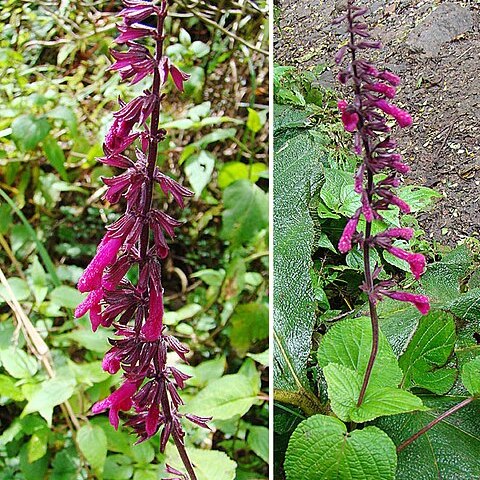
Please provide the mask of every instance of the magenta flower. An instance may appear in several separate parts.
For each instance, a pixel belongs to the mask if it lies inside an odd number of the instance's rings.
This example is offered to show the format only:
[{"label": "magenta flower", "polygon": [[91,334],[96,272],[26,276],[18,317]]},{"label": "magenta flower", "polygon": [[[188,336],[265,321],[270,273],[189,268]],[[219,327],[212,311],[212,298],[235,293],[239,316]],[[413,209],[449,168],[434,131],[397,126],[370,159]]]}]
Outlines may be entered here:
[{"label": "magenta flower", "polygon": [[114,237],[107,233],[97,248],[97,253],[85,270],[79,280],[77,286],[79,291],[83,293],[98,289],[101,287],[103,273],[106,267],[112,263],[116,258],[119,250],[124,240],[120,237]]},{"label": "magenta flower", "polygon": [[429,300],[427,296],[419,294],[413,294],[408,292],[394,291],[383,291],[382,293],[387,296],[395,300],[412,303],[420,312],[424,315],[428,314],[430,307]]},{"label": "magenta flower", "polygon": [[[348,44],[341,47],[334,59],[340,65],[349,51],[352,61],[338,73],[340,83],[353,85],[354,95],[353,101],[339,100],[338,105],[345,130],[354,134],[354,151],[364,159],[354,177],[354,191],[360,195],[361,206],[348,221],[338,243],[339,252],[346,253],[351,249],[353,244],[359,244],[366,256],[370,247],[377,247],[385,249],[398,258],[407,261],[414,277],[418,280],[425,270],[425,259],[423,255],[406,251],[393,245],[395,239],[410,240],[413,236],[413,230],[408,228],[391,228],[376,235],[371,234],[371,223],[375,220],[383,220],[382,213],[394,207],[398,207],[401,213],[410,213],[410,206],[396,195],[394,189],[400,185],[402,178],[397,174],[406,174],[410,170],[396,151],[397,143],[392,137],[390,127],[387,123],[387,116],[393,117],[401,128],[411,125],[412,119],[408,113],[391,103],[396,94],[396,87],[400,82],[399,77],[388,71],[379,71],[372,63],[360,57],[363,50],[380,48],[379,42],[371,41],[366,24],[361,21],[361,16],[365,13],[365,9],[354,5],[354,0],[348,0],[347,13],[333,23],[346,22],[350,39]],[[366,279],[362,289],[368,294],[370,302],[374,305],[382,296],[391,294],[387,288],[392,286],[394,282],[377,280],[378,272],[366,272]],[[407,301],[415,300],[420,311],[428,311],[426,297],[402,293],[392,293],[396,299]],[[360,216],[364,218],[367,224],[366,232],[357,232]],[[384,175],[380,181],[375,176],[380,173]]]},{"label": "magenta flower", "polygon": [[[405,111],[399,108],[394,105],[389,104],[385,99],[380,99],[375,102],[375,105],[387,114],[393,116],[401,128],[406,127],[412,125],[412,119],[410,115]],[[393,98],[392,96],[388,98]]]},{"label": "magenta flower", "polygon": [[116,61],[110,68],[112,70],[117,70],[123,81],[132,77],[131,84],[137,83],[148,75],[152,73],[155,67],[155,61],[146,47],[134,43],[130,43],[128,52],[118,52],[112,49],[111,53]]},{"label": "magenta flower", "polygon": [[[167,366],[167,352],[174,352],[185,362],[188,349],[174,337],[167,334],[163,324],[164,311],[161,261],[170,253],[165,236],[173,238],[177,227],[183,223],[153,206],[155,185],[159,185],[165,196],[171,195],[180,207],[184,208],[184,199],[194,194],[160,171],[156,164],[159,143],[165,139],[166,131],[159,128],[159,114],[164,96],[161,90],[169,75],[179,91],[189,76],[182,72],[163,54],[164,30],[167,2],[162,0],[157,5],[152,2],[140,0],[122,0],[125,7],[120,14],[123,18],[117,43],[126,44],[127,50],[111,52],[115,60],[111,69],[119,72],[122,79],[136,83],[153,73],[153,82],[141,95],[127,103],[120,100],[120,109],[114,113],[114,120],[104,140],[104,156],[99,159],[102,163],[123,170],[116,175],[102,179],[106,186],[105,199],[111,203],[116,203],[123,199],[126,206],[124,212],[117,220],[106,227],[107,232],[97,248],[96,254],[83,273],[78,283],[79,292],[90,292],[74,312],[77,318],[89,312],[94,332],[100,325],[115,328],[115,337],[110,339],[111,347],[104,357],[101,368],[112,374],[122,371],[122,385],[105,399],[94,404],[92,413],[100,413],[108,409],[110,422],[117,429],[121,415],[126,417],[125,425],[135,431],[140,442],[160,432],[160,447],[162,452],[171,436],[191,477],[195,475],[184,446],[184,433],[180,420],[184,416],[177,410],[183,402],[177,390],[185,388],[186,375],[176,368]],[[156,16],[156,28],[138,23]],[[208,419],[192,416],[190,420],[205,427]],[[155,54],[148,44],[137,43],[138,39],[152,40],[155,44]],[[129,278],[139,278],[134,283]]]},{"label": "magenta flower", "polygon": [[338,248],[341,253],[346,253],[351,250],[352,246],[352,237],[356,232],[359,219],[358,215],[351,218],[348,222],[343,232],[338,244]]},{"label": "magenta flower", "polygon": [[353,132],[356,130],[359,118],[357,113],[356,113],[350,109],[347,102],[341,99],[338,103],[338,107],[342,114],[341,118],[345,128],[349,132]]},{"label": "magenta flower", "polygon": [[123,25],[118,25],[118,29],[121,33],[121,35],[117,37],[115,41],[119,44],[124,43],[131,42],[131,41],[156,34],[156,29],[142,24],[134,25],[136,24],[121,24]]},{"label": "magenta flower", "polygon": [[400,259],[404,260],[408,262],[412,273],[417,281],[423,273],[425,269],[426,263],[424,255],[407,252],[400,248],[392,246],[387,249],[390,253]]},{"label": "magenta flower", "polygon": [[118,429],[119,423],[119,410],[128,411],[132,406],[132,396],[137,389],[137,383],[126,381],[115,391],[107,398],[95,404],[92,408],[92,412],[96,414],[105,411],[106,409],[110,409],[109,414],[109,418],[110,422],[115,429]]},{"label": "magenta flower", "polygon": [[75,318],[80,318],[88,312],[90,312],[90,319],[93,331],[96,331],[100,324],[102,323],[101,306],[100,302],[102,301],[104,294],[102,287],[92,291],[87,295],[87,296],[83,302],[79,304],[75,310],[74,314]]}]

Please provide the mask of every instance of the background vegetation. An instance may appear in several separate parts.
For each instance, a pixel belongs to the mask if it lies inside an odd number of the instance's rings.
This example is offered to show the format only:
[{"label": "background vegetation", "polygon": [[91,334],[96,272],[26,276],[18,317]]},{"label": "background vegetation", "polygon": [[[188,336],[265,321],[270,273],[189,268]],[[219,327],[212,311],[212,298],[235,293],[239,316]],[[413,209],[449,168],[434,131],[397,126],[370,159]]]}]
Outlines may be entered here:
[{"label": "background vegetation", "polygon": [[[134,437],[121,427],[116,433],[103,415],[91,417],[88,410],[95,401],[106,396],[119,379],[102,372],[100,361],[108,346],[106,330],[92,334],[87,317],[74,322],[71,312],[81,299],[74,286],[104,232],[104,225],[117,218],[118,212],[103,201],[100,176],[110,172],[96,160],[119,95],[125,99],[135,96],[134,88],[119,84],[119,76],[106,70],[110,64],[108,51],[116,34],[114,13],[120,8],[120,1],[4,1],[0,13],[0,253],[0,478],[30,480],[95,478],[148,480],[162,477],[165,462],[179,467],[174,447],[161,456],[157,438],[133,447]],[[188,427],[187,447],[202,479],[259,479],[267,477],[268,443],[267,365],[268,361],[268,169],[267,165],[268,29],[266,1],[175,2],[168,26],[168,54],[192,76],[183,95],[168,92],[161,122],[169,133],[158,158],[161,168],[196,191],[184,214],[185,223],[174,242],[164,268],[167,307],[166,324],[192,351],[189,364],[178,367],[193,376],[183,394],[189,411],[214,417],[211,431]]]},{"label": "background vegetation", "polygon": [[[415,229],[415,237],[402,247],[425,254],[429,263],[416,291],[429,296],[432,309],[424,317],[411,305],[387,299],[379,303],[380,348],[377,373],[372,374],[373,381],[388,382],[395,399],[413,392],[426,408],[412,413],[392,415],[403,402],[371,401],[368,414],[353,420],[356,402],[350,412],[350,394],[357,400],[358,394],[352,376],[363,375],[371,347],[371,330],[366,296],[359,288],[363,280],[363,255],[355,248],[345,256],[338,252],[336,246],[347,221],[360,205],[353,188],[353,177],[357,160],[350,150],[351,136],[345,133],[336,106],[337,92],[318,86],[317,79],[324,67],[301,73],[293,67],[276,66],[274,74],[274,265],[275,279],[274,302],[274,442],[275,478],[304,479],[330,478],[338,470],[342,479],[394,478],[399,480],[443,478],[470,479],[480,476],[479,404],[480,384],[472,385],[470,374],[479,379],[480,332],[479,241],[471,238],[453,250],[426,239],[416,217],[441,196],[430,188],[416,186],[411,175],[397,193],[411,206],[412,214],[399,216],[398,208],[386,213],[384,222],[376,222],[374,228],[382,230],[389,226],[409,226]],[[409,271],[408,265],[385,252],[373,251],[372,262],[385,266],[380,278],[394,277],[410,292],[417,285]],[[397,446],[449,408],[473,396],[477,400],[441,422],[397,455],[391,441]],[[331,363],[348,373],[336,383],[323,372]],[[399,378],[390,378],[395,370]],[[334,416],[346,421],[345,425]]]}]

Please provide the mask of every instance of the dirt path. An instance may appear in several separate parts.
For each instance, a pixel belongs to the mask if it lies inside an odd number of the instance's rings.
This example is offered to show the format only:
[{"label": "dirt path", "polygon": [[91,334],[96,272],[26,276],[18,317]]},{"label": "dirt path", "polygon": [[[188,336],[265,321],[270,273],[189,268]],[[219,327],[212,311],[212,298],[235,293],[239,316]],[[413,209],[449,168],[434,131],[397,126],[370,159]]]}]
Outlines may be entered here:
[{"label": "dirt path", "polygon": [[[402,76],[402,85],[396,101],[414,116],[414,126],[398,133],[401,149],[413,168],[406,182],[431,186],[445,197],[429,212],[420,217],[420,221],[429,236],[452,246],[465,237],[471,235],[480,237],[480,62],[480,0],[454,2],[423,0],[379,0],[358,2],[370,5],[370,11],[366,18],[376,38],[383,42],[385,49],[379,53],[381,63]],[[280,0],[275,30],[275,61],[281,64],[307,67],[324,63],[328,68],[319,79],[321,84],[340,86],[335,80],[337,69],[331,58],[345,38],[344,27],[331,26],[330,21],[341,14],[345,7],[346,0]]]}]

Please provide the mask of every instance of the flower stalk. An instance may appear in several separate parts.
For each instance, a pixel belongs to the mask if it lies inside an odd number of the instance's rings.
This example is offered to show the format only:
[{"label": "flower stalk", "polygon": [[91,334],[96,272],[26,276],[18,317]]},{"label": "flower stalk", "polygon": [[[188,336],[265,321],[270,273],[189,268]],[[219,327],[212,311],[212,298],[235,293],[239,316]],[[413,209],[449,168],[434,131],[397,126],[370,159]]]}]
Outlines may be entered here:
[{"label": "flower stalk", "polygon": [[[348,0],[347,13],[335,20],[335,24],[346,22],[349,35],[349,42],[340,49],[335,58],[336,64],[341,64],[346,54],[350,56],[349,64],[339,72],[338,79],[343,84],[353,83],[354,101],[339,100],[338,105],[345,130],[354,135],[354,152],[363,159],[355,176],[355,191],[361,196],[361,206],[347,223],[338,244],[340,253],[347,253],[357,243],[362,250],[364,263],[364,282],[361,288],[367,294],[372,328],[372,347],[356,406],[362,405],[378,351],[379,333],[378,317],[376,306],[379,300],[386,296],[396,300],[409,302],[416,306],[423,315],[429,312],[429,302],[427,296],[392,290],[395,284],[394,280],[379,280],[381,266],[371,267],[371,248],[382,248],[399,258],[408,262],[413,276],[418,280],[425,270],[425,258],[421,255],[406,251],[395,244],[395,240],[409,240],[414,236],[411,228],[390,228],[380,233],[372,234],[373,221],[383,220],[382,212],[396,207],[403,213],[410,213],[410,208],[393,190],[401,184],[401,175],[409,172],[409,168],[395,150],[397,145],[392,136],[392,128],[388,120],[392,117],[401,129],[413,123],[410,114],[389,102],[395,97],[400,80],[396,75],[388,71],[380,71],[370,62],[360,57],[360,53],[364,50],[381,48],[380,43],[373,41],[362,18],[368,9],[356,6],[354,0]],[[363,216],[365,224],[364,232],[359,231],[359,223]],[[384,174],[382,180],[377,177],[378,173]]]},{"label": "flower stalk", "polygon": [[[103,180],[108,187],[104,198],[113,204],[125,199],[126,212],[115,222],[107,227],[107,232],[97,248],[97,253],[85,270],[78,283],[78,289],[89,294],[74,312],[77,318],[89,312],[93,331],[100,327],[115,327],[115,338],[109,340],[112,347],[105,355],[102,368],[112,374],[123,371],[123,384],[105,399],[91,407],[94,414],[109,410],[110,423],[118,429],[121,411],[127,419],[125,425],[133,429],[141,442],[160,432],[160,452],[164,451],[171,436],[191,480],[197,479],[185,448],[181,417],[207,429],[209,419],[190,414],[182,414],[178,411],[183,402],[179,394],[189,376],[172,366],[167,365],[167,351],[172,351],[185,361],[188,349],[166,331],[163,325],[163,296],[161,260],[168,256],[169,248],[164,234],[174,238],[174,229],[182,223],[154,207],[153,200],[154,187],[157,183],[165,195],[171,195],[180,207],[184,208],[184,198],[194,194],[159,170],[157,166],[158,144],[166,137],[166,132],[158,126],[163,95],[161,91],[170,76],[178,91],[183,91],[183,83],[189,76],[180,71],[163,52],[164,40],[164,24],[167,13],[167,0],[162,0],[158,3],[140,0],[123,0],[125,8],[120,12],[123,22],[118,28],[121,33],[115,43],[127,46],[128,51],[113,51],[112,55],[116,61],[110,68],[119,72],[122,79],[134,84],[153,73],[153,83],[138,97],[126,104],[120,100],[120,110],[114,113],[114,121],[105,139],[102,163],[125,171],[120,174]],[[153,56],[148,46],[138,42],[152,37],[155,44]],[[141,23],[150,18],[156,18],[156,27],[151,27]],[[138,278],[136,285],[129,280],[128,272],[135,273]],[[129,153],[136,143],[135,160],[131,159]],[[176,469],[168,467],[166,472],[178,474]],[[137,125],[142,131],[133,131]]]}]

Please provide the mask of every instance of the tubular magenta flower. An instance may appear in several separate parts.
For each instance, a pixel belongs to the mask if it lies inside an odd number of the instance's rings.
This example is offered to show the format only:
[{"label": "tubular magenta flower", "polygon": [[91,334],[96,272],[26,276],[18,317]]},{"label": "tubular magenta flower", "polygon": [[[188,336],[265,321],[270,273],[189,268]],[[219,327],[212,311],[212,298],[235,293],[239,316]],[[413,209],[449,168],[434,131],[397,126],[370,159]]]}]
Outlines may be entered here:
[{"label": "tubular magenta flower", "polygon": [[[368,61],[360,57],[360,51],[382,48],[379,43],[371,41],[366,24],[360,19],[367,10],[354,5],[354,0],[348,0],[347,13],[333,23],[346,22],[349,35],[349,42],[339,50],[335,58],[336,64],[341,64],[347,52],[351,57],[349,64],[339,72],[338,79],[342,84],[353,83],[354,97],[352,101],[339,100],[338,105],[345,130],[354,134],[354,151],[364,159],[355,176],[355,190],[361,197],[361,206],[347,223],[337,247],[341,253],[347,253],[355,243],[363,249],[365,258],[369,259],[369,249],[373,247],[383,248],[398,258],[407,261],[414,277],[418,280],[425,270],[425,258],[420,254],[408,252],[394,244],[397,239],[410,240],[413,236],[413,230],[406,228],[391,228],[376,235],[371,234],[373,220],[383,220],[382,213],[396,206],[402,213],[410,213],[410,206],[395,194],[393,189],[399,186],[401,179],[398,174],[409,173],[409,168],[395,150],[397,145],[392,136],[388,120],[391,116],[402,129],[412,124],[412,118],[408,113],[392,103],[401,79],[389,71],[380,71]],[[428,298],[422,295],[416,295],[403,292],[392,292],[386,288],[394,285],[394,281],[383,281],[375,283],[379,270],[372,273],[366,260],[365,282],[362,288],[368,295],[373,308],[376,302],[384,296],[412,303],[424,314],[429,310]],[[366,222],[366,229],[364,233],[358,232],[359,219],[363,216]],[[380,173],[385,174],[380,181],[374,176]]]},{"label": "tubular magenta flower", "polygon": [[[111,203],[125,202],[125,212],[118,220],[107,226],[107,232],[99,245],[95,256],[85,270],[78,283],[78,290],[89,294],[74,312],[77,318],[89,312],[94,332],[100,325],[115,328],[115,338],[110,340],[111,348],[106,354],[102,363],[103,369],[112,374],[122,371],[123,384],[110,395],[93,406],[92,413],[99,413],[109,409],[109,420],[116,429],[119,425],[120,415],[128,420],[124,423],[133,429],[141,442],[159,432],[162,452],[171,436],[174,440],[191,480],[197,478],[184,448],[184,434],[180,421],[183,417],[203,427],[207,427],[208,418],[180,414],[178,409],[183,402],[177,390],[184,388],[187,376],[176,368],[167,366],[167,351],[175,352],[185,362],[188,349],[175,338],[167,334],[163,324],[164,311],[161,261],[168,255],[169,247],[165,237],[173,238],[180,222],[151,204],[156,183],[167,197],[171,194],[178,205],[184,208],[184,198],[194,195],[190,191],[160,171],[156,165],[158,145],[166,136],[166,132],[159,128],[160,103],[164,96],[161,92],[170,75],[176,88],[181,92],[188,75],[179,70],[163,52],[163,27],[167,12],[167,0],[161,0],[158,5],[153,2],[138,0],[123,0],[125,7],[120,14],[124,21],[118,28],[121,33],[115,42],[126,45],[127,51],[112,51],[115,61],[111,69],[119,72],[122,79],[136,83],[153,73],[153,83],[140,96],[127,103],[120,100],[120,109],[114,113],[114,121],[105,138],[102,163],[122,170],[119,174],[103,179],[107,188],[104,198]],[[155,44],[154,54],[147,45],[134,40],[151,38]],[[151,17],[156,18],[156,27],[150,27],[138,22]],[[136,284],[131,282],[126,276],[132,268],[135,272]],[[128,150],[138,140],[139,145],[134,150],[134,160]]]}]

